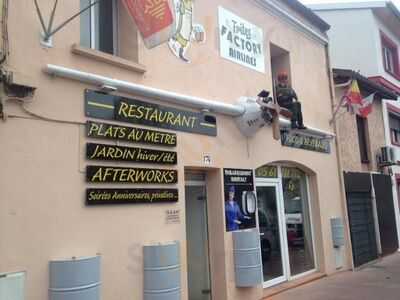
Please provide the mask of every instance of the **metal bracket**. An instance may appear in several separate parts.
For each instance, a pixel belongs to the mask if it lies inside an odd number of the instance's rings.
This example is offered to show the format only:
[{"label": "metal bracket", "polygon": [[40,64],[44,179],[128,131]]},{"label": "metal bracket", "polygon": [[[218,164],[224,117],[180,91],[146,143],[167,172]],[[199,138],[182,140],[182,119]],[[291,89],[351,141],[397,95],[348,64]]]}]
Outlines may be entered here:
[{"label": "metal bracket", "polygon": [[69,18],[53,29],[53,27],[54,19],[58,3],[58,0],[55,0],[52,11],[50,17],[48,25],[46,27],[42,13],[38,4],[37,0],[34,0],[34,2],[39,19],[42,27],[43,33],[41,44],[47,47],[53,47],[51,37],[77,17],[93,6],[97,4],[103,0],[99,0],[95,1]]}]

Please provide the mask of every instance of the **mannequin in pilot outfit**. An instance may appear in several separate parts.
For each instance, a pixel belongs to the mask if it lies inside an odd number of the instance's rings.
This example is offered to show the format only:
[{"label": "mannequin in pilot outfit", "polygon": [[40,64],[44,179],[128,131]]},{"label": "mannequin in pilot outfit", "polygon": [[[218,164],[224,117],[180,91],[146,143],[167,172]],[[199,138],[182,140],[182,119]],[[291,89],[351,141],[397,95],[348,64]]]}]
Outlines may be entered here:
[{"label": "mannequin in pilot outfit", "polygon": [[278,105],[287,109],[292,113],[291,122],[291,129],[306,129],[303,122],[303,118],[301,104],[298,99],[296,92],[289,86],[288,81],[288,76],[286,72],[281,72],[278,76],[278,84],[276,88],[276,93]]}]

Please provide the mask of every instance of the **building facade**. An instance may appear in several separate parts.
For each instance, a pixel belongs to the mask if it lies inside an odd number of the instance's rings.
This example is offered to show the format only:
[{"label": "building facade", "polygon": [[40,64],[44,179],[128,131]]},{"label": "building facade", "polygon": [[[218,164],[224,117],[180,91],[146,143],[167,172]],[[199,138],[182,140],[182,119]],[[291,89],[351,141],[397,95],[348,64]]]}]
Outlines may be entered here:
[{"label": "building facade", "polygon": [[[310,6],[315,12],[332,26],[329,32],[332,67],[338,68],[337,73],[341,73],[340,69],[345,69],[357,70],[360,74],[347,72],[348,78],[360,76],[365,85],[372,85],[365,80],[364,76],[398,96],[400,92],[399,54],[400,36],[400,12],[391,1],[375,1],[373,2],[354,2],[314,5]],[[399,214],[398,207],[398,188],[399,168],[396,164],[400,153],[396,143],[396,137],[398,101],[393,101],[393,95],[387,100],[383,97],[374,104],[375,115],[373,114],[367,120],[359,117],[350,116],[341,124],[341,120],[338,124],[345,136],[339,139],[346,152],[342,156],[345,161],[344,171],[348,170],[368,172],[382,172],[391,175],[392,185],[385,189],[391,189],[395,200],[392,206],[391,200],[386,206],[393,208],[396,220],[389,225],[380,224],[382,232],[385,225],[389,228],[398,227]],[[381,156],[379,147],[389,147],[382,151],[388,151],[391,167],[382,167],[377,160],[377,155]],[[382,237],[377,234],[377,254],[383,254],[394,251],[396,237],[391,237],[393,245],[387,247],[392,250],[382,249],[379,241]],[[358,140],[361,147],[353,144],[358,141],[348,137],[357,128],[357,136],[367,136]],[[340,87],[337,96],[338,102],[346,89]],[[361,157],[351,148],[349,144],[359,149]],[[370,182],[365,189],[373,189],[372,177]],[[388,211],[388,219],[392,219],[393,212]],[[373,88],[369,88],[369,94],[362,94],[366,97],[373,92]],[[374,219],[384,218],[375,213]],[[379,224],[375,224],[375,229],[379,233]],[[348,126],[354,130],[343,129]],[[396,235],[389,229],[391,235]],[[368,138],[368,134],[374,134]],[[373,254],[369,258],[377,256]]]},{"label": "building facade", "polygon": [[400,75],[398,54],[398,50],[400,43],[400,34],[399,30],[400,14],[395,5],[389,1],[375,1],[371,2],[356,2],[310,5],[311,9],[331,25],[328,35],[330,40],[330,51],[333,67],[337,68],[346,69],[358,70],[365,76],[377,82],[383,86],[397,93],[400,93]]},{"label": "building facade", "polygon": [[[0,128],[2,163],[0,174],[0,272],[10,274],[10,293],[25,293],[27,299],[40,300],[87,293],[89,299],[159,299],[260,299],[269,294],[272,286],[308,276],[326,275],[351,268],[350,238],[343,229],[346,217],[334,129],[331,125],[333,97],[327,49],[327,24],[296,1],[186,1],[176,1],[179,8],[175,13],[176,34],[166,42],[152,49],[148,49],[121,1],[104,2],[87,10],[48,39],[43,39],[43,30],[33,2],[3,1],[3,41],[3,96]],[[264,122],[255,99],[261,90],[273,91],[277,74],[286,71],[301,103],[307,131],[287,130],[288,120],[280,119],[277,131]],[[78,11],[91,5],[94,1],[62,1],[58,5],[53,23],[58,25]],[[39,9],[45,24],[51,19],[53,1],[41,1]],[[149,5],[150,13],[157,17],[162,11]],[[245,249],[253,249],[243,260],[241,255]],[[26,279],[16,283],[14,275]]]},{"label": "building facade", "polygon": [[350,112],[343,108],[336,113],[335,121],[338,127],[338,138],[340,142],[340,152],[346,192],[346,203],[349,221],[349,229],[352,241],[353,264],[356,268],[381,256],[390,254],[398,250],[399,214],[398,202],[392,192],[392,180],[382,156],[382,148],[386,150],[385,131],[385,123],[383,110],[385,106],[384,99],[391,99],[393,103],[398,99],[396,94],[355,71],[342,69],[333,69],[335,85],[336,107],[343,105],[342,99],[348,94],[352,82],[357,81],[361,95],[365,99],[369,96],[373,98],[371,111],[366,118]]}]

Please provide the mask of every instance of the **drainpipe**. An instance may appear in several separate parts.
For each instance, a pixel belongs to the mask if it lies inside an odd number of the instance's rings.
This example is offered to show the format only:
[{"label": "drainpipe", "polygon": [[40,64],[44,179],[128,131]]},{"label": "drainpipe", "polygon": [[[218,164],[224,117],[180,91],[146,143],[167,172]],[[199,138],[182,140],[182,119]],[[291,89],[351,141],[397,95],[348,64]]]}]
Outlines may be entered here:
[{"label": "drainpipe", "polygon": [[[350,233],[350,226],[348,216],[348,211],[347,207],[345,186],[343,174],[343,170],[341,153],[341,149],[339,141],[338,131],[337,126],[335,118],[332,122],[334,133],[336,135],[335,142],[336,149],[337,161],[338,174],[340,182],[340,190],[342,201],[342,211],[344,218],[345,231],[347,236],[347,251],[350,255],[351,268],[354,270],[354,262],[352,258],[353,257],[351,236]],[[333,77],[329,52],[329,43],[325,47],[325,53],[327,64],[327,72],[329,77],[331,105],[332,113],[335,109],[335,99],[334,82]],[[343,84],[348,85],[352,82]]]},{"label": "drainpipe", "polygon": [[377,205],[376,200],[376,196],[373,179],[373,174],[371,173],[370,172],[371,191],[372,209],[374,222],[375,234],[377,250],[379,255],[382,255],[382,250],[380,234],[380,229],[378,219]]},{"label": "drainpipe", "polygon": [[[101,87],[128,93],[148,98],[160,100],[179,105],[226,115],[233,117],[238,117],[243,116],[246,112],[246,106],[239,104],[230,104],[222,101],[212,100],[202,98],[169,91],[146,86],[99,75],[55,65],[49,64],[43,70],[50,75],[71,79]],[[335,136],[333,133],[308,126],[305,132],[326,138],[332,138]],[[279,122],[282,127],[289,127],[290,123],[287,119],[280,118]]]},{"label": "drainpipe", "polygon": [[[393,174],[392,176],[391,174],[392,188],[393,199],[394,203],[395,215],[397,234],[397,235],[399,246],[398,252],[400,252],[400,219],[399,198],[397,186],[397,180],[395,176],[395,174]],[[389,113],[387,107],[387,101],[382,99],[382,109],[384,126],[385,136],[385,146],[392,146],[391,141],[389,125]],[[399,149],[395,149],[395,151],[399,153]]]},{"label": "drainpipe", "polygon": [[245,108],[242,106],[225,103],[221,101],[211,100],[201,98],[177,93],[150,87],[129,82],[94,74],[54,65],[48,64],[44,70],[48,74],[76,80],[101,87],[106,86],[112,87],[121,92],[132,93],[141,96],[166,101],[175,104],[188,106],[192,108],[208,110],[212,112],[218,113],[235,117],[239,116],[245,113]]}]

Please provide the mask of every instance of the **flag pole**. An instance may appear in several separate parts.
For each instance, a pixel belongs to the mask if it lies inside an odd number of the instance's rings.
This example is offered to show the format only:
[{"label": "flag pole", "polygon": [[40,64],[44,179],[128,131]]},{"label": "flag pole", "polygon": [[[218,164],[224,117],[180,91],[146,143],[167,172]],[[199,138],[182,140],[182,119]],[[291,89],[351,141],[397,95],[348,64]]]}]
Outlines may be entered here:
[{"label": "flag pole", "polygon": [[344,101],[345,101],[346,97],[345,95],[341,98],[340,102],[336,108],[333,114],[332,118],[329,122],[330,126],[333,123],[339,110],[342,106]]},{"label": "flag pole", "polygon": [[[339,104],[338,105],[335,109],[334,114],[333,112],[332,118],[329,122],[330,125],[332,125],[335,120],[336,116],[338,113],[344,102],[347,98],[347,94],[343,95],[341,99]],[[354,76],[351,76],[349,80],[346,84],[347,85],[351,86],[354,80]]]}]

